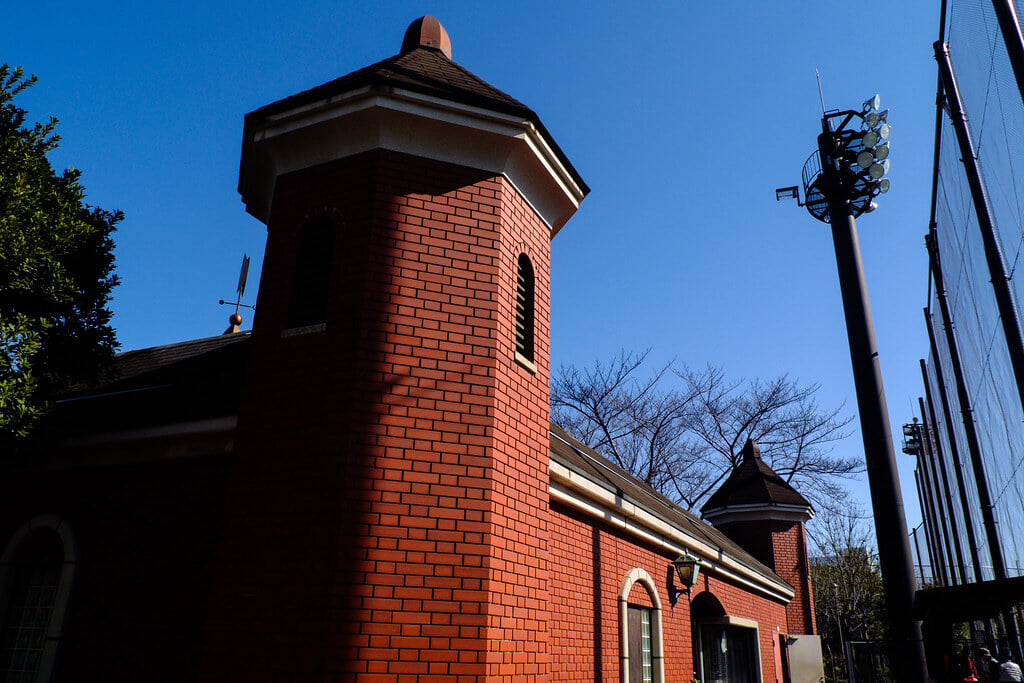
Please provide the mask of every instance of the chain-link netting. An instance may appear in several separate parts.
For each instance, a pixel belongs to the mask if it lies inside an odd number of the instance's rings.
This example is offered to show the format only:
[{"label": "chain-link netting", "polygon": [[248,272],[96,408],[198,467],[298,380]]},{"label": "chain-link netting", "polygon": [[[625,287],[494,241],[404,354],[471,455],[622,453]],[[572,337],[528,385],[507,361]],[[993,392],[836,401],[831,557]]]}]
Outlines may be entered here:
[{"label": "chain-link netting", "polygon": [[[953,546],[950,551],[956,559],[954,561],[962,581],[970,582],[975,580],[974,566],[972,560],[970,539],[976,528],[973,514],[963,515],[960,491],[961,479],[964,475],[962,468],[957,468],[956,462],[962,462],[954,450],[946,424],[934,358],[930,356],[928,364],[929,394],[936,405],[936,412],[933,436],[936,442],[936,449],[933,453],[933,459],[941,458],[945,467],[951,493],[947,500],[947,526],[949,533],[949,543]],[[955,431],[953,437],[958,448],[962,448],[962,438]],[[964,479],[964,490],[969,490],[966,483]],[[942,520],[932,520],[940,524]],[[949,406],[953,410],[955,403]],[[942,332],[939,327],[935,332]],[[968,524],[972,525],[969,533]],[[969,501],[968,508],[973,507]],[[975,549],[979,545],[974,543]],[[943,374],[943,380],[947,382]]]},{"label": "chain-link netting", "polygon": [[930,553],[923,523],[911,531],[911,545],[916,579],[918,587],[930,587],[938,584],[930,561]]},{"label": "chain-link netting", "polygon": [[[939,431],[943,438],[941,444],[941,456],[944,460],[949,475],[955,479],[958,472],[963,481],[969,510],[967,515],[963,515],[959,495],[952,508],[957,513],[952,516],[956,533],[966,564],[964,574],[969,582],[979,580],[974,569],[973,554],[977,553],[982,570],[981,580],[993,578],[988,551],[984,542],[985,536],[982,524],[977,489],[966,450],[966,437],[955,390],[952,384],[952,367],[943,338],[943,328],[936,320],[932,325],[936,335],[940,366],[945,380],[951,415],[951,426],[940,416]],[[958,449],[960,467],[956,468],[949,439],[950,427]],[[935,378],[935,358],[929,358],[929,377]],[[975,542],[972,550],[970,542],[972,538]],[[933,392],[937,391],[932,378]],[[972,526],[968,532],[968,522]]]},{"label": "chain-link netting", "polygon": [[939,507],[940,501],[937,497],[932,464],[926,461],[921,461],[917,474],[917,483],[922,495],[920,499],[923,510],[928,510],[928,520],[938,519],[938,522],[920,526],[916,533],[924,534],[928,544],[924,547],[938,552],[933,555],[933,577],[945,583],[945,577],[948,570],[948,553],[946,549],[946,539],[942,532],[942,521],[941,517],[943,513]]},{"label": "chain-link netting", "polygon": [[[978,435],[985,482],[991,496],[1008,576],[1024,575],[1024,415],[987,264],[975,210],[954,129],[944,116],[937,174],[936,233],[950,313]],[[1005,267],[1016,299],[1024,298],[1024,277],[1016,277],[1018,266],[1024,268],[1024,134],[1024,104],[990,0],[950,0],[946,42],[986,191],[988,209],[1004,250]],[[987,547],[975,480],[941,320],[933,322],[948,398],[955,416],[947,426],[940,420],[939,433],[953,428],[969,498],[971,524],[982,565],[982,579],[993,578],[991,557]],[[958,531],[967,532],[962,506],[955,503],[952,508]],[[953,475],[948,436],[942,439],[942,449],[948,472]],[[936,317],[940,310],[933,300],[931,310]],[[930,359],[933,376],[936,359]],[[1023,2],[1016,2],[1019,14]]]},{"label": "chain-link netting", "polygon": [[937,560],[941,571],[937,576],[944,576],[947,583],[957,584],[963,582],[963,547],[956,547],[959,536],[953,525],[954,504],[953,490],[948,479],[948,469],[941,460],[941,455],[930,453],[934,446],[934,437],[930,442],[932,446],[924,452],[926,456],[921,462],[920,474],[924,479],[931,507],[930,528],[941,560]]}]

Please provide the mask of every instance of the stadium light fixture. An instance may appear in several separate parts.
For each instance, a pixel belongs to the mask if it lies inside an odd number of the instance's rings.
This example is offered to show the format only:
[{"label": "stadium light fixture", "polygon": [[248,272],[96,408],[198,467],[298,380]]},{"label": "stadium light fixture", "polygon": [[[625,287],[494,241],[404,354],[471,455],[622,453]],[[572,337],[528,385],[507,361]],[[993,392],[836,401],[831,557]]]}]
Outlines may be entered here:
[{"label": "stadium light fixture", "polygon": [[[914,612],[915,579],[892,436],[886,405],[880,365],[856,231],[855,217],[877,210],[875,198],[891,189],[887,175],[890,165],[888,110],[880,110],[881,99],[877,94],[864,102],[860,110],[824,111],[821,121],[822,131],[817,140],[818,147],[805,162],[802,172],[805,208],[816,219],[831,226],[845,316],[873,510],[890,637],[900,649],[899,659],[890,660],[898,683],[918,683],[928,678],[920,624]],[[777,198],[793,196],[777,189]]]}]

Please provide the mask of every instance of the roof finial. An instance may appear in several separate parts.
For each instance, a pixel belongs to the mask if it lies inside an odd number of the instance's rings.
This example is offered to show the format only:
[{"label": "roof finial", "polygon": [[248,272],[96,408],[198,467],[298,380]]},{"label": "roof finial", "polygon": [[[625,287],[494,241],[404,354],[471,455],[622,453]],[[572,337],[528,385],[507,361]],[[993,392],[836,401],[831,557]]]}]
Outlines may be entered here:
[{"label": "roof finial", "polygon": [[741,457],[743,461],[760,458],[760,448],[753,440],[748,438],[741,452]]},{"label": "roof finial", "polygon": [[450,60],[452,55],[451,42],[447,32],[435,17],[427,15],[412,22],[405,33],[401,49],[401,55],[418,48],[423,47],[438,50]]},{"label": "roof finial", "polygon": [[229,328],[222,334],[231,334],[236,333],[241,331],[240,326],[243,320],[241,315],[237,313],[233,313],[229,318]]}]

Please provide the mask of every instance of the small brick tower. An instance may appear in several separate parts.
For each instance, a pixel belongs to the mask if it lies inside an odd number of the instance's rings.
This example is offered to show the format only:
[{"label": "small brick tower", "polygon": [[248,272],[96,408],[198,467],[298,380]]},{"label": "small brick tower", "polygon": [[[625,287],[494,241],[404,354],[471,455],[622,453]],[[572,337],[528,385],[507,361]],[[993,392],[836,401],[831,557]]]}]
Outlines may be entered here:
[{"label": "small brick tower", "polygon": [[702,516],[794,587],[796,595],[785,609],[789,634],[815,634],[815,621],[804,523],[812,517],[813,509],[809,502],[771,469],[761,458],[758,445],[748,439],[741,453],[741,462],[701,509]]},{"label": "small brick tower", "polygon": [[549,240],[574,212],[588,189],[532,110],[452,62],[449,35],[433,16],[412,23],[398,55],[246,115],[239,188],[248,211],[267,224],[268,238],[233,462],[223,546],[206,626],[202,680],[407,680],[503,681],[522,676],[544,680],[548,674]]}]

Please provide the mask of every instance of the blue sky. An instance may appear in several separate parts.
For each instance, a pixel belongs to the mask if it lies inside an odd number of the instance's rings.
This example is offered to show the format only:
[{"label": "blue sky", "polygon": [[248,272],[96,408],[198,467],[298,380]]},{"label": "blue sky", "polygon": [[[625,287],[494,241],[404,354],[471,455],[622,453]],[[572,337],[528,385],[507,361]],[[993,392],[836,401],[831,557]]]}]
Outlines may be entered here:
[{"label": "blue sky", "polygon": [[[887,3],[884,12],[864,4],[802,1],[585,3],[581,2],[169,2],[19,2],[7,8],[0,30],[0,59],[37,75],[40,83],[19,99],[35,121],[57,116],[62,146],[51,158],[56,167],[80,167],[90,203],[127,213],[117,235],[117,269],[122,281],[114,296],[115,325],[124,350],[219,334],[231,311],[216,302],[233,295],[243,251],[253,258],[246,301],[254,304],[265,239],[264,226],[246,214],[236,190],[244,113],[397,53],[407,24],[424,13],[438,16],[452,38],[454,60],[534,109],[593,190],[553,243],[553,364],[589,364],[627,349],[653,348],[654,359],[721,365],[735,378],[779,375],[821,384],[820,401],[857,410],[830,232],[794,203],[776,203],[774,188],[799,183],[801,166],[814,148],[821,110],[814,69],[819,69],[827,108],[854,108],[877,91],[891,112],[892,190],[858,226],[894,433],[913,415],[922,390],[918,361],[928,347],[920,311],[926,303],[927,274],[923,238],[928,222],[936,75],[931,45],[938,33],[938,3]],[[899,454],[909,525],[919,523],[911,459]],[[862,453],[859,430],[838,447],[846,454]],[[867,506],[866,484],[856,488]]]}]

